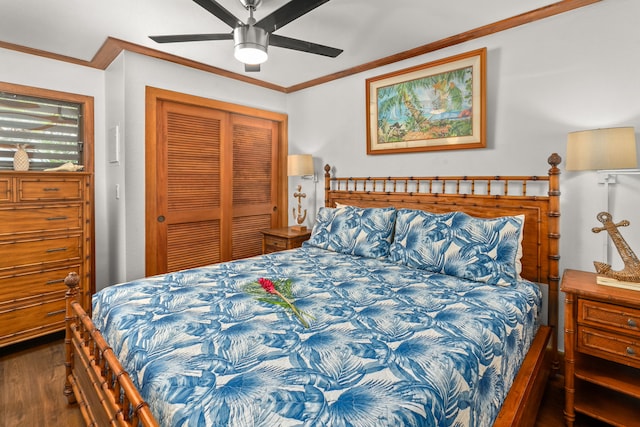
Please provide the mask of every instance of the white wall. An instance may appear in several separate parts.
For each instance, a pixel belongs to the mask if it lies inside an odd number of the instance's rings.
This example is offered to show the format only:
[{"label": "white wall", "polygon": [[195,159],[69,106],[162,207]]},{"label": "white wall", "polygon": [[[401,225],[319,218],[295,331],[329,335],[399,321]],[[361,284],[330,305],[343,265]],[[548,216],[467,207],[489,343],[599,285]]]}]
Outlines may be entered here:
[{"label": "white wall", "polygon": [[[640,54],[640,31],[637,26],[640,4],[637,0],[617,0],[603,2],[436,52],[291,94],[287,98],[290,152],[310,153],[316,156],[318,171],[326,162],[334,166],[338,176],[436,175],[495,174],[510,175],[545,175],[548,169],[546,158],[554,151],[565,157],[567,132],[604,127],[633,126],[640,132]],[[366,156],[365,79],[487,46],[487,149]],[[561,179],[561,271],[570,268],[593,271],[592,260],[603,260],[601,235],[593,235],[590,228],[600,225],[595,216],[603,207],[603,186],[598,184],[595,172],[563,172]],[[611,211],[615,220],[627,219],[631,221],[631,229],[621,229],[627,243],[640,252],[640,176],[623,176],[612,189]],[[612,257],[616,270],[622,266],[615,248]],[[322,185],[318,187],[316,204],[323,205]]]},{"label": "white wall", "polygon": [[[109,231],[106,242],[102,242],[108,249],[108,269],[103,280],[97,281],[97,289],[101,289],[107,285],[123,281],[126,276],[126,268],[127,264],[125,243],[127,235],[126,212],[125,199],[127,192],[124,172],[127,158],[124,149],[124,136],[126,132],[126,112],[125,103],[126,97],[124,79],[124,55],[120,55],[110,65],[105,74],[106,134],[106,156],[95,159],[107,167],[103,195],[106,199],[107,211],[107,221],[106,225]],[[117,149],[117,156],[112,154]],[[112,144],[118,147],[112,148]]]}]

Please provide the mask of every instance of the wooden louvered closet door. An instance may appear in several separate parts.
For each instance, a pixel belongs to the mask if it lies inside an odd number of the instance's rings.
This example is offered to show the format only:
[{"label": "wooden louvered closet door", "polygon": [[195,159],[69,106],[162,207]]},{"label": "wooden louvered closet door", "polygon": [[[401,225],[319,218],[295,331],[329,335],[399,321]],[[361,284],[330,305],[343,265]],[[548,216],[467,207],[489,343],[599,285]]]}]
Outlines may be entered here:
[{"label": "wooden louvered closet door", "polygon": [[157,127],[155,144],[147,144],[147,191],[153,193],[147,197],[146,275],[153,275],[261,254],[261,230],[279,226],[278,207],[278,179],[281,175],[279,166],[279,124],[271,120],[245,116],[215,109],[159,99],[156,108]]},{"label": "wooden louvered closet door", "polygon": [[156,147],[156,202],[155,230],[156,238],[155,270],[148,275],[214,263],[222,260],[221,240],[222,232],[222,166],[221,162],[223,129],[228,114],[214,110],[165,101],[161,101],[158,108],[160,129]]},{"label": "wooden louvered closet door", "polygon": [[277,145],[273,143],[277,138],[278,129],[277,124],[269,120],[237,115],[232,115],[231,120],[232,134],[231,141],[233,149],[232,202],[231,252],[230,259],[237,259],[257,255],[262,252],[262,235],[259,231],[271,228],[277,222],[276,209],[277,180],[275,176],[275,166],[277,162]]}]

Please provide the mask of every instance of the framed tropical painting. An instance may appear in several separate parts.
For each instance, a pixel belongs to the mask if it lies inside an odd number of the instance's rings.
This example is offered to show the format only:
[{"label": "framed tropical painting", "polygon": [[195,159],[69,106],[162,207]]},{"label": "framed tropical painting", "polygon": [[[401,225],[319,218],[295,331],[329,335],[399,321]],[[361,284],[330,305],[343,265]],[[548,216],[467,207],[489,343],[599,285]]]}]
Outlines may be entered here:
[{"label": "framed tropical painting", "polygon": [[486,108],[485,72],[486,48],[470,52],[372,78],[366,80],[367,140],[367,154],[385,154],[422,151],[480,148],[486,147]]}]

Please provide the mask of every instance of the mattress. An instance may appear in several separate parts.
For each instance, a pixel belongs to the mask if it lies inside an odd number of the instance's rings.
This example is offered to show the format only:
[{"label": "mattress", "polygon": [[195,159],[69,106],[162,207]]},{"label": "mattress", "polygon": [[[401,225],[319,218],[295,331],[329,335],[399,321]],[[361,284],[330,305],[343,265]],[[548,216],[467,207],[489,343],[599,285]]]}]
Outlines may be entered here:
[{"label": "mattress", "polygon": [[[537,285],[523,280],[508,286],[497,286],[430,272],[379,259],[344,254],[309,246],[297,249],[157,276],[108,287],[93,295],[93,320],[113,349],[162,426],[487,426],[492,424],[538,328],[542,294]],[[247,285],[261,278],[292,281],[293,304],[308,315],[309,328],[283,307],[258,300],[255,295],[247,292]]]}]

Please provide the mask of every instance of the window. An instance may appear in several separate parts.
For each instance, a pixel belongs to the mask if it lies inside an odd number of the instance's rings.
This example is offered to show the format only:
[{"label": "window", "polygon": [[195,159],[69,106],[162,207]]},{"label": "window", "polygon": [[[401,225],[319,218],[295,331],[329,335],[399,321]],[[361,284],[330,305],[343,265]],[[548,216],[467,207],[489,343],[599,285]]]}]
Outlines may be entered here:
[{"label": "window", "polygon": [[69,162],[75,165],[84,165],[86,171],[89,157],[85,153],[88,144],[92,148],[92,141],[87,141],[92,135],[85,132],[87,117],[86,110],[89,103],[90,117],[90,128],[93,128],[92,106],[93,98],[31,88],[26,88],[22,86],[0,84],[0,169],[13,169],[13,158],[19,147],[23,147],[29,156],[29,170],[40,170],[56,167]]}]

